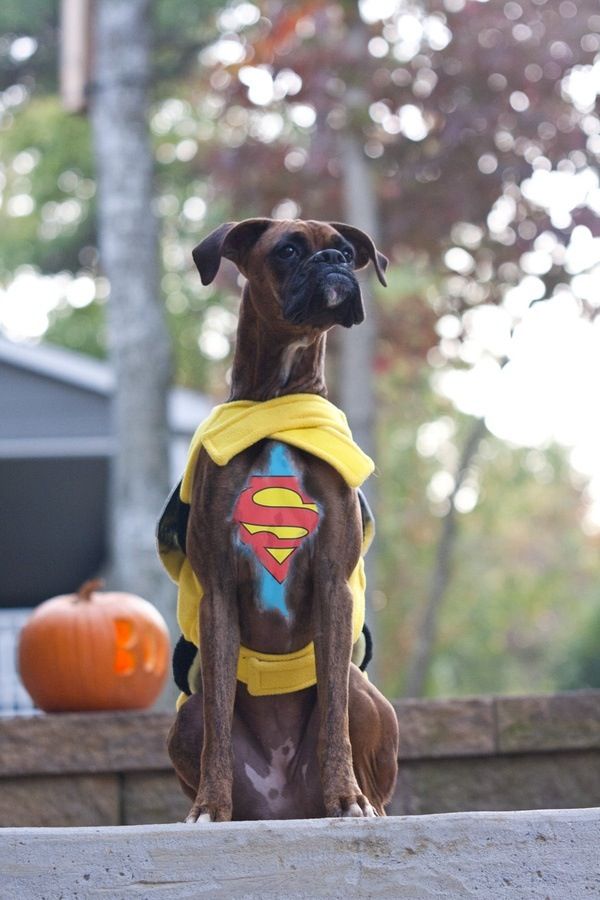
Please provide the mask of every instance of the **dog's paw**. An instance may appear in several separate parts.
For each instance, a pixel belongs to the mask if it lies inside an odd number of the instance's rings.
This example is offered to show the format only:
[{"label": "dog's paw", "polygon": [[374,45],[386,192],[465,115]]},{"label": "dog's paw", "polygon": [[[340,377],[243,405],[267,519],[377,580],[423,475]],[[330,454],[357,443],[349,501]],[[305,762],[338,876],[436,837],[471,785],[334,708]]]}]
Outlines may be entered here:
[{"label": "dog's paw", "polygon": [[209,823],[213,821],[211,818],[209,813],[203,813],[197,814],[191,811],[185,819],[185,824],[202,824]]},{"label": "dog's paw", "polygon": [[374,817],[376,816],[376,812],[366,798],[363,798],[365,802],[362,808],[357,801],[350,804],[350,806],[345,810],[341,812],[341,817],[347,818]]},{"label": "dog's paw", "polygon": [[227,806],[223,806],[195,803],[192,807],[188,815],[185,820],[185,824],[196,824],[201,825],[214,822],[227,821],[231,821],[231,808]]},{"label": "dog's paw", "polygon": [[375,817],[377,814],[373,807],[366,797],[362,793],[358,792],[339,797],[331,803],[327,804],[327,814],[333,817],[350,818],[366,818]]}]

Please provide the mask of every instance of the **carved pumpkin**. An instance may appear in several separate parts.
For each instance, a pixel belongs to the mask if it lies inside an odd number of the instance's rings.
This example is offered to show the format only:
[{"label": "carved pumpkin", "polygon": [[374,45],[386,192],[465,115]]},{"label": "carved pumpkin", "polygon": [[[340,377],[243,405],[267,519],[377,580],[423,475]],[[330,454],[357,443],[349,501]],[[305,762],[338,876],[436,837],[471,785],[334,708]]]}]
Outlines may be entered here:
[{"label": "carved pumpkin", "polygon": [[47,712],[140,709],[150,706],[158,696],[166,678],[170,649],[168,629],[161,615],[150,603],[135,595],[118,592],[99,592],[102,582],[90,581],[83,585],[77,594],[57,596],[44,602],[33,613],[21,632],[19,648],[19,667],[23,683],[38,707]]}]

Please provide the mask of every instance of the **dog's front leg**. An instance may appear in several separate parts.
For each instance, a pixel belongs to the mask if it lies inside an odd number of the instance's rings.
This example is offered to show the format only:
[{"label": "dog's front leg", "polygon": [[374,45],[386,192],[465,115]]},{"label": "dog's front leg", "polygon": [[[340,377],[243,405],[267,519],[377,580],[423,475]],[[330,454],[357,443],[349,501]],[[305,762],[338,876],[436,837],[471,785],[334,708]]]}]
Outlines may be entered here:
[{"label": "dog's front leg", "polygon": [[200,765],[200,778],[197,796],[186,820],[187,823],[222,821],[230,821],[232,816],[232,795],[233,763],[231,736],[240,640],[238,612],[235,600],[235,587],[232,582],[226,590],[208,589],[200,603],[201,662],[204,734]]},{"label": "dog's front leg", "polygon": [[330,559],[321,558],[318,564],[314,613],[315,621],[315,647],[320,724],[319,737],[319,758],[325,807],[327,816],[358,817],[375,815],[373,808],[358,786],[353,767],[348,714],[349,673],[352,644],[352,597],[340,565]]}]

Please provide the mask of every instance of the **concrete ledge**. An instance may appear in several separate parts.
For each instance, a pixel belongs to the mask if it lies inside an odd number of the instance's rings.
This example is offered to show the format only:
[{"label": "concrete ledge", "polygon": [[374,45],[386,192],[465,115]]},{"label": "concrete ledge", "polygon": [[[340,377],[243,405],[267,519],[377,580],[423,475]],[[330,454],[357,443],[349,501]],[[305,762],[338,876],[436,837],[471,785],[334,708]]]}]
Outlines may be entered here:
[{"label": "concrete ledge", "polygon": [[237,823],[208,826],[173,825],[95,828],[0,829],[0,879],[2,900],[40,900],[44,898],[147,898],[182,900],[201,896],[234,898],[311,898],[366,897],[429,900],[433,898],[470,898],[562,900],[595,897],[600,893],[600,809],[496,813],[464,813],[353,821],[331,820]]}]

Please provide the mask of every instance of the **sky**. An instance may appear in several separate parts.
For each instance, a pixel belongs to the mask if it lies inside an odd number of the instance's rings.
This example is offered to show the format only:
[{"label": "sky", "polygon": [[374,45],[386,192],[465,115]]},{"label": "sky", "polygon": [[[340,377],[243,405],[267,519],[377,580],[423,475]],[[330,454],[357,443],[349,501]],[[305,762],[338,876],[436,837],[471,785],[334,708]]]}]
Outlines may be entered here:
[{"label": "sky", "polygon": [[[466,368],[444,366],[433,374],[434,387],[462,412],[484,418],[487,427],[494,435],[516,446],[544,449],[555,442],[567,449],[571,466],[585,485],[586,508],[582,525],[588,534],[600,534],[600,422],[598,397],[600,381],[600,318],[590,321],[582,318],[578,300],[566,289],[556,293],[551,299],[531,305],[511,329],[511,317],[504,307],[483,307],[472,311],[471,338],[467,338],[467,353],[474,362]],[[503,351],[509,361],[502,367],[490,348]]]}]

